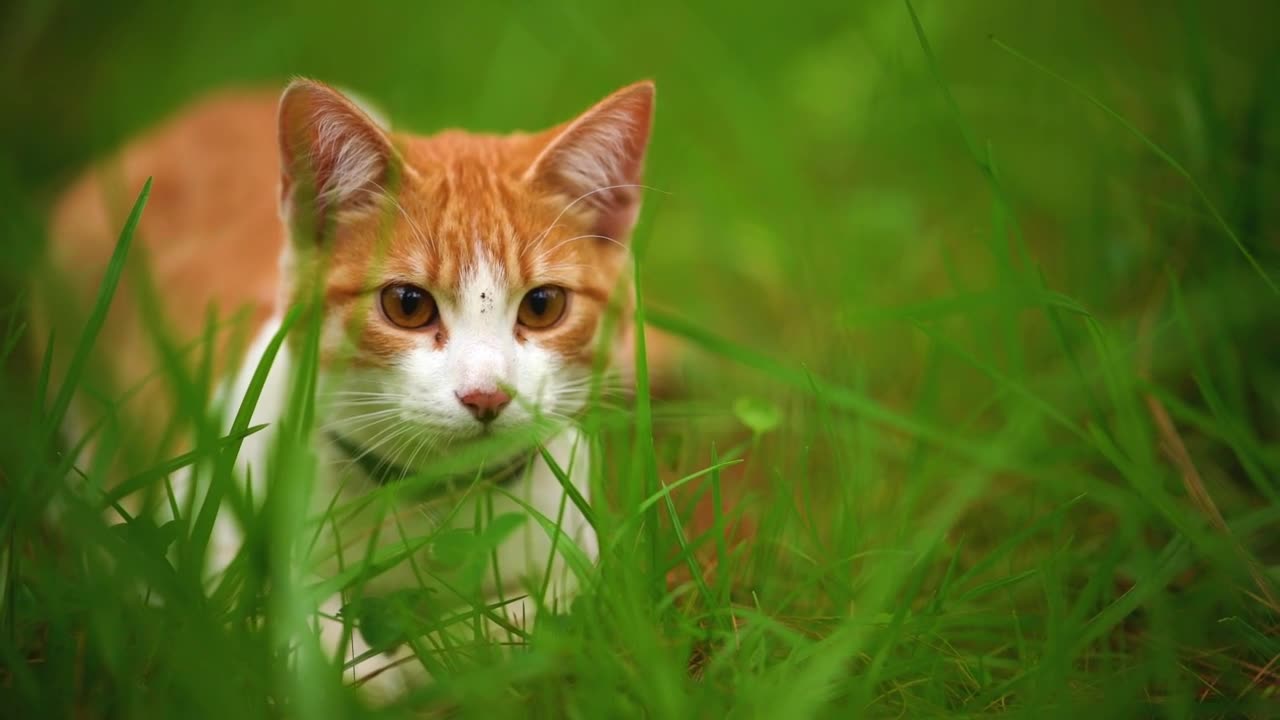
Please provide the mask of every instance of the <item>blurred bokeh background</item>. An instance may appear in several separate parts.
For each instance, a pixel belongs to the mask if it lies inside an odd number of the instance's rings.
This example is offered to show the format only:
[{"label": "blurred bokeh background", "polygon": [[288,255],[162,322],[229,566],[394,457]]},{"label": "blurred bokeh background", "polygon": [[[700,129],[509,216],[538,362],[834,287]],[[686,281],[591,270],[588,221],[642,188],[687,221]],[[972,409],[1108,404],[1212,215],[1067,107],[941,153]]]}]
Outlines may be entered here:
[{"label": "blurred bokeh background", "polygon": [[68,176],[191,99],[225,85],[277,85],[299,73],[351,88],[385,108],[398,127],[422,133],[453,126],[496,131],[549,126],[627,81],[653,76],[661,94],[648,178],[661,192],[649,196],[650,289],[654,302],[676,307],[745,341],[815,362],[839,345],[838,362],[885,360],[890,383],[912,382],[902,363],[913,355],[897,342],[857,342],[877,310],[991,285],[1007,242],[993,242],[991,187],[963,141],[959,123],[968,125],[978,152],[990,153],[1037,267],[1051,286],[1099,312],[1132,310],[1170,266],[1187,273],[1190,285],[1245,294],[1227,306],[1240,323],[1271,308],[1245,299],[1259,284],[1183,179],[1118,122],[1057,81],[997,47],[994,37],[1068,78],[1163,146],[1196,177],[1253,253],[1274,264],[1280,171],[1270,159],[1277,145],[1275,12],[1266,3],[1035,3],[993,1],[974,4],[920,2],[918,10],[961,115],[947,105],[900,2],[806,3],[793,6],[648,2],[626,8],[570,3],[135,3],[19,2],[9,5],[3,25],[4,133],[13,205],[36,216]]},{"label": "blurred bokeh background", "polygon": [[[848,553],[907,541],[916,519],[928,515],[964,568],[1041,514],[1085,494],[1067,529],[999,558],[1010,575],[1059,557],[1058,589],[1084,586],[1099,567],[1116,578],[1092,598],[1100,607],[1139,581],[1150,549],[1184,529],[1166,508],[1204,519],[1179,470],[1160,454],[1168,442],[1140,399],[1156,388],[1216,505],[1274,584],[1280,483],[1280,191],[1280,4],[1237,0],[1027,2],[918,0],[915,9],[936,61],[932,66],[903,2],[689,3],[464,2],[70,2],[17,0],[0,9],[0,111],[3,284],[16,291],[31,277],[49,201],[75,173],[195,97],[226,86],[280,86],[294,74],[314,77],[361,93],[405,131],[537,129],[561,121],[623,84],[648,76],[658,83],[657,115],[647,174],[651,187],[638,236],[647,299],[658,315],[715,336],[714,342],[690,343],[680,392],[660,414],[663,461],[690,472],[706,464],[712,442],[731,442],[743,421],[762,432],[741,482],[766,497],[856,497],[850,506],[834,503],[811,542],[840,537]],[[1244,564],[1188,570],[1176,591],[1169,647],[1223,647],[1211,624],[1261,593]],[[818,567],[790,571],[786,581],[832,592],[806,611],[821,616],[856,595],[856,587],[831,589]],[[1274,644],[1274,620],[1240,652],[1255,669],[1265,667]],[[743,574],[776,572],[776,561],[754,554]],[[764,518],[760,531],[786,537],[795,522]],[[931,516],[957,493],[960,518]],[[1224,600],[1225,586],[1251,588]]]}]

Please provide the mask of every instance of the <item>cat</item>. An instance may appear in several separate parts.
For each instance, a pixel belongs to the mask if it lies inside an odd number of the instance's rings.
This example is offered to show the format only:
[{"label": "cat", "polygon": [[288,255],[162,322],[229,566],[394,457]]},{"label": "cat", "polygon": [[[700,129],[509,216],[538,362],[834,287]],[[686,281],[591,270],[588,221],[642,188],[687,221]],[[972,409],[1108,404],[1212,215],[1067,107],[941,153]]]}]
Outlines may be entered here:
[{"label": "cat", "polygon": [[[172,402],[162,381],[146,381],[159,363],[136,289],[150,282],[175,345],[200,339],[210,307],[220,322],[238,318],[252,342],[237,357],[234,342],[218,334],[216,369],[225,379],[218,397],[230,416],[289,311],[316,296],[321,307],[315,448],[321,470],[316,507],[359,505],[360,498],[481,450],[482,462],[459,466],[447,484],[424,485],[432,500],[402,498],[382,515],[349,520],[326,551],[362,552],[369,536],[380,531],[398,548],[443,526],[466,531],[478,516],[524,518],[494,551],[497,562],[483,573],[480,591],[506,627],[526,625],[538,607],[563,608],[578,590],[570,560],[595,562],[598,541],[576,499],[590,502],[588,449],[573,421],[588,401],[598,347],[626,359],[631,351],[626,282],[629,240],[642,200],[642,177],[654,106],[654,84],[646,80],[618,90],[572,120],[540,132],[492,135],[450,130],[426,137],[391,131],[377,113],[328,84],[297,78],[280,94],[229,92],[199,101],[125,147],[115,160],[120,186],[134,193],[148,175],[155,181],[138,229],[134,255],[99,339],[97,361],[110,388],[136,388],[118,409],[139,432],[166,427]],[[101,174],[87,173],[55,204],[50,225],[49,269],[66,287],[57,300],[85,308],[102,278],[122,219]],[[244,440],[239,467],[258,500],[268,491],[271,428],[288,403],[290,371],[302,351],[293,339],[279,348],[250,423],[270,428]],[[352,674],[372,678],[386,694],[410,681],[383,670],[394,659],[372,647],[339,616],[344,598],[336,596],[325,607],[325,640],[333,651],[358,660]],[[216,523],[208,562],[213,575],[232,563],[241,543],[236,522],[223,510]],[[87,433],[102,409],[82,393],[67,424],[71,439]],[[370,581],[365,592],[373,595],[415,585],[414,576],[402,568]],[[204,493],[186,474],[172,478],[180,495]],[[429,547],[408,551],[405,566],[433,560]],[[603,322],[614,299],[622,304],[615,323]],[[55,315],[46,303],[43,325]]]}]

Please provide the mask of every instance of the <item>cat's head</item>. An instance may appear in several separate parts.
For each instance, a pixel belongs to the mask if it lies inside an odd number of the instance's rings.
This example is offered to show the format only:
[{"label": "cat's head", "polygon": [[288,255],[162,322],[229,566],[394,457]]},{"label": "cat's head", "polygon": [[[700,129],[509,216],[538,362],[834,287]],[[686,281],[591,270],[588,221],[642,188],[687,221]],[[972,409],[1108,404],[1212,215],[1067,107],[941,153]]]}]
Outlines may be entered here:
[{"label": "cat's head", "polygon": [[537,134],[483,135],[452,131],[424,138],[389,132],[352,101],[323,84],[302,80],[290,84],[281,100],[279,118],[283,166],[282,213],[293,238],[285,263],[295,301],[312,289],[323,307],[322,390],[334,428],[362,447],[385,457],[430,454],[433,447],[531,426],[537,418],[565,418],[580,410],[587,396],[593,362],[601,343],[602,322],[626,263],[628,240],[639,208],[641,174],[650,128],[654,89],[647,81],[617,91],[571,121]]}]

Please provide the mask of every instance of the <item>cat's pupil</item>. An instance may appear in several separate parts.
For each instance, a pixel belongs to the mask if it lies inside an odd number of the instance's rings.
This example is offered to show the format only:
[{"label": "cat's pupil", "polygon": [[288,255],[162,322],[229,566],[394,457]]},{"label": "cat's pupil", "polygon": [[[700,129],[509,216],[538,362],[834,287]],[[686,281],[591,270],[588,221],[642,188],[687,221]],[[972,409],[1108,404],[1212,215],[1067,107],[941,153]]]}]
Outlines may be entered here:
[{"label": "cat's pupil", "polygon": [[422,300],[420,293],[409,289],[401,290],[400,300],[402,312],[407,316],[413,316],[420,305]]},{"label": "cat's pupil", "polygon": [[529,309],[536,315],[542,315],[546,313],[548,304],[550,301],[549,293],[545,290],[536,290],[530,294],[529,301]]}]

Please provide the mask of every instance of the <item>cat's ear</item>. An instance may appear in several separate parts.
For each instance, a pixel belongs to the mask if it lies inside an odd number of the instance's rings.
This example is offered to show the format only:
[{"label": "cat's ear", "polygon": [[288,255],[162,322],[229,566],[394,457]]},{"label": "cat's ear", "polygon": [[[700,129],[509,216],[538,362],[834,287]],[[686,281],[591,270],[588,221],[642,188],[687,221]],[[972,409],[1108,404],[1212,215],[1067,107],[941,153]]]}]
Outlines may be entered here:
[{"label": "cat's ear", "polygon": [[[282,95],[279,106],[279,140],[282,164],[281,198],[282,210],[294,225],[322,230],[326,221],[379,207],[379,201],[399,179],[400,165],[399,157],[386,132],[355,103],[336,90],[315,81],[299,79],[291,82]],[[312,212],[303,216],[306,207]]]},{"label": "cat's ear", "polygon": [[572,121],[552,131],[550,139],[526,172],[525,179],[544,191],[565,197],[566,201],[596,213],[596,234],[622,242],[629,235],[640,206],[643,165],[651,127],[655,88],[651,81],[642,81],[618,90]]}]

